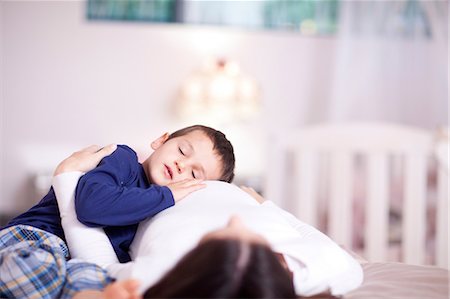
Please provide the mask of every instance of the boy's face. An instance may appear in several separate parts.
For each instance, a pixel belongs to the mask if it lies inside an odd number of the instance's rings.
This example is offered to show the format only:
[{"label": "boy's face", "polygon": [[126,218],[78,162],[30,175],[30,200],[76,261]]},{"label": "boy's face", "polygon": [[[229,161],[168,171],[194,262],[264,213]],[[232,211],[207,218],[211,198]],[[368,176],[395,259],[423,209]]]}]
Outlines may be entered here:
[{"label": "boy's face", "polygon": [[146,161],[142,164],[146,173],[147,177],[151,183],[163,186],[186,179],[216,180],[220,178],[222,169],[222,164],[219,157],[213,149],[213,143],[207,135],[197,129],[185,135],[167,140],[169,136],[167,133],[156,140],[152,143],[152,148],[155,150]]}]

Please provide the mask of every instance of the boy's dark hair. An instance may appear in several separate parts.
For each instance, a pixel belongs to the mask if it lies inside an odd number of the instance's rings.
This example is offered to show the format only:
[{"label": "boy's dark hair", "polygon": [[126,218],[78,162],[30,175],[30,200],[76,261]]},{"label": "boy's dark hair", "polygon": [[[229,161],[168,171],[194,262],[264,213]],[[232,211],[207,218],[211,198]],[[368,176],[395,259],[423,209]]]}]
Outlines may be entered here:
[{"label": "boy's dark hair", "polygon": [[267,246],[260,244],[250,243],[234,239],[214,239],[200,244],[186,255],[157,283],[145,292],[144,298],[296,298],[293,282],[288,272],[282,265],[273,251]]},{"label": "boy's dark hair", "polygon": [[222,163],[222,174],[219,180],[231,183],[234,177],[235,159],[234,150],[232,145],[223,133],[219,131],[209,127],[201,125],[194,125],[176,131],[169,135],[168,140],[177,137],[183,136],[191,132],[196,131],[200,131],[207,135],[210,139],[214,145],[213,149],[216,151],[220,158]]}]

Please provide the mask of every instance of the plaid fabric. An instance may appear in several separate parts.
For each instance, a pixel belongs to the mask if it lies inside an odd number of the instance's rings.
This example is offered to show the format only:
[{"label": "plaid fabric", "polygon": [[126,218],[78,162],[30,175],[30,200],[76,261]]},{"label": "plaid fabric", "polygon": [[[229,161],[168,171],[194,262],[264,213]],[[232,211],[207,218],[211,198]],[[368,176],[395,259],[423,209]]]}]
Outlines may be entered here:
[{"label": "plaid fabric", "polygon": [[78,292],[82,290],[100,290],[104,289],[107,285],[113,282],[113,279],[108,276],[106,271],[100,267],[94,264],[84,262],[74,259],[67,261],[67,270],[66,281],[62,290],[61,299],[67,299],[71,298]]},{"label": "plaid fabric", "polygon": [[103,289],[111,280],[103,269],[95,265],[74,260],[66,262],[69,254],[66,244],[59,238],[52,234],[30,226],[19,225],[10,227],[0,231],[0,298],[71,298],[77,292],[84,289]]}]

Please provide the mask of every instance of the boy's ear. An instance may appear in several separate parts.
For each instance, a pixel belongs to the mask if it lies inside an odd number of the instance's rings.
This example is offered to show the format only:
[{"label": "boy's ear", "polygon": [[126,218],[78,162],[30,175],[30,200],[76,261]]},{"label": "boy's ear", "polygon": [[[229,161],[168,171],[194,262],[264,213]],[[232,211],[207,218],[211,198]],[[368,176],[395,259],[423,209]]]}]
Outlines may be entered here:
[{"label": "boy's ear", "polygon": [[154,150],[158,149],[161,145],[165,143],[165,142],[169,137],[169,133],[166,132],[161,136],[155,140],[151,143],[151,148]]}]

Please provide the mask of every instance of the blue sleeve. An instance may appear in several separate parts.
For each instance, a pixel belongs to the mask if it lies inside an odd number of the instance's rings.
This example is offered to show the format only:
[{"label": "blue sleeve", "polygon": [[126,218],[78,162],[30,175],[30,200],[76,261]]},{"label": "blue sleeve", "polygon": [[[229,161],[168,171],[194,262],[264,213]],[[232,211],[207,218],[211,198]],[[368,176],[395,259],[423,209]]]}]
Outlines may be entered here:
[{"label": "blue sleeve", "polygon": [[123,226],[135,224],[173,205],[174,205],[173,195],[168,187],[155,185],[149,185],[143,173],[141,165],[138,163],[136,153],[128,147],[119,145],[115,152],[111,155],[103,159],[97,167],[81,177],[77,186],[75,198],[75,205],[77,216],[80,222],[91,227],[114,226]]}]

